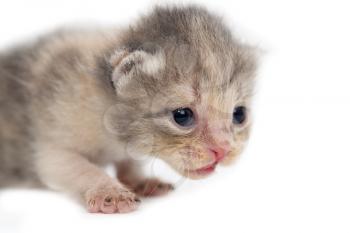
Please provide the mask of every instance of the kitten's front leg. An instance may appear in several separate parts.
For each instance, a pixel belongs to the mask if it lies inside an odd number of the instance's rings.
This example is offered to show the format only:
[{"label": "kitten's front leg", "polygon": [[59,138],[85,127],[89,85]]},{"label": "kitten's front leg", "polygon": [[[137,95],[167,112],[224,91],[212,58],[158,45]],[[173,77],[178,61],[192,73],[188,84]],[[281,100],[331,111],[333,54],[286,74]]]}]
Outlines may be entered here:
[{"label": "kitten's front leg", "polygon": [[164,182],[156,178],[146,178],[142,173],[142,169],[141,164],[137,161],[129,159],[130,160],[125,160],[116,164],[117,172],[117,176],[118,180],[134,191],[137,195],[146,197],[155,196],[161,196],[166,194],[174,189],[174,187],[171,183]]},{"label": "kitten's front leg", "polygon": [[87,208],[90,212],[113,213],[119,212],[120,213],[129,212],[134,210],[138,207],[139,201],[134,193],[125,188],[119,181],[110,177],[101,169],[87,160],[87,159],[77,153],[65,150],[57,149],[47,148],[40,151],[37,155],[37,159],[36,164],[39,176],[44,183],[49,187],[53,189],[67,192],[76,196],[86,204]]}]

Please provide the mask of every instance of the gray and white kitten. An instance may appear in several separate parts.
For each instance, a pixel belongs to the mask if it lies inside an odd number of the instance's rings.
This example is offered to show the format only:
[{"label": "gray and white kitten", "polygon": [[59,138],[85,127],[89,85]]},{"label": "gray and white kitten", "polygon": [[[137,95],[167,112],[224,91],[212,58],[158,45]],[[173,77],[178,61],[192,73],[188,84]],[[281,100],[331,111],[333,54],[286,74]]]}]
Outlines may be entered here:
[{"label": "gray and white kitten", "polygon": [[[124,29],[96,32],[63,30],[43,37],[33,44],[9,50],[0,55],[0,187],[27,185],[62,191],[75,195],[84,203],[90,212],[114,213],[128,212],[136,209],[139,203],[138,196],[150,196],[166,194],[173,186],[156,178],[143,176],[136,156],[143,155],[155,156],[165,161],[183,176],[196,179],[206,177],[214,171],[217,164],[229,164],[241,152],[248,137],[250,125],[250,106],[256,66],[254,51],[236,40],[220,18],[197,6],[180,7],[157,7],[149,14],[130,27]],[[114,164],[117,171],[116,178],[108,176],[102,168],[108,164]]]}]

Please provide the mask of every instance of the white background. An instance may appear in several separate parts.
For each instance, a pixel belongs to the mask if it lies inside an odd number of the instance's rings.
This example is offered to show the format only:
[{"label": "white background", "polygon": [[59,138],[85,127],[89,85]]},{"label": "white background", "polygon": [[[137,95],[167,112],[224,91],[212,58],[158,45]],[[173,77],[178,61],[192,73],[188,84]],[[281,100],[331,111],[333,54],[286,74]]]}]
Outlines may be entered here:
[{"label": "white background", "polygon": [[[169,179],[177,180],[177,191],[166,197],[145,201],[137,212],[125,215],[98,215],[88,214],[74,202],[63,195],[48,192],[7,190],[0,192],[0,233],[17,232],[26,233],[55,232],[238,232],[294,232],[350,232],[350,96],[350,8],[346,1],[308,1],[296,0],[292,1],[252,0],[216,1],[196,1],[224,15],[227,21],[241,37],[260,47],[264,52],[255,102],[255,124],[250,142],[240,161],[232,167],[218,170],[216,174],[206,180],[194,181],[180,179],[157,163],[153,171],[170,174]],[[3,48],[64,24],[83,22],[106,25],[127,23],[151,7],[155,1],[106,1],[102,0],[90,1],[85,0],[77,1],[12,0],[2,2],[0,8],[0,47]]]}]

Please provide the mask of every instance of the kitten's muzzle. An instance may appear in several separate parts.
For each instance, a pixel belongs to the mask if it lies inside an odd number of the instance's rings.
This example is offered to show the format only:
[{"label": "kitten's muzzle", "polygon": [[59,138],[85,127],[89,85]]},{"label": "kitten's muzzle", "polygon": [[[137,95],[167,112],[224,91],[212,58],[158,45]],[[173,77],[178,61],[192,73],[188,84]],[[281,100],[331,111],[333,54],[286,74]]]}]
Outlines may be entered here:
[{"label": "kitten's muzzle", "polygon": [[210,174],[215,171],[215,169],[218,163],[224,159],[229,153],[230,152],[230,148],[227,146],[220,147],[218,146],[213,147],[213,146],[208,148],[208,152],[213,158],[213,162],[205,166],[198,169],[192,170],[190,170],[191,173],[197,175],[201,176],[205,176]]},{"label": "kitten's muzzle", "polygon": [[230,148],[226,147],[217,147],[219,146],[215,147],[208,148],[209,153],[213,155],[215,162],[218,163],[225,158],[228,153],[230,152]]}]

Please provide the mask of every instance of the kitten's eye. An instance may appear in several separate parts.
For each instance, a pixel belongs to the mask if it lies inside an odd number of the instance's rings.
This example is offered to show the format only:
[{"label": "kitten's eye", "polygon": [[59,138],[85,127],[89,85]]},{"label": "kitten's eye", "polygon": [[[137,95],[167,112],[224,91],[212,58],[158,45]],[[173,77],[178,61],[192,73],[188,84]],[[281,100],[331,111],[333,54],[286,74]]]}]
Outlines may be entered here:
[{"label": "kitten's eye", "polygon": [[233,114],[233,123],[236,124],[240,124],[244,123],[244,122],[246,119],[246,108],[243,106],[239,106],[235,108]]},{"label": "kitten's eye", "polygon": [[192,125],[194,122],[194,115],[191,109],[189,108],[180,108],[175,110],[171,113],[173,113],[173,117],[176,123],[182,126],[186,127]]}]

